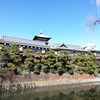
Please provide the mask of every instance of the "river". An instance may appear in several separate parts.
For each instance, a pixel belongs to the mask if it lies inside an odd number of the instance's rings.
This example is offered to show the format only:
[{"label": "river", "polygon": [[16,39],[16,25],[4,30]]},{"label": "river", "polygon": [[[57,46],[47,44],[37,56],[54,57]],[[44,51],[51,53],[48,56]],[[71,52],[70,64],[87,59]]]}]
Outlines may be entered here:
[{"label": "river", "polygon": [[100,84],[78,84],[76,85],[71,85],[55,86],[49,87],[37,88],[26,90],[20,91],[22,90],[12,91],[0,91],[0,100],[100,100]]}]

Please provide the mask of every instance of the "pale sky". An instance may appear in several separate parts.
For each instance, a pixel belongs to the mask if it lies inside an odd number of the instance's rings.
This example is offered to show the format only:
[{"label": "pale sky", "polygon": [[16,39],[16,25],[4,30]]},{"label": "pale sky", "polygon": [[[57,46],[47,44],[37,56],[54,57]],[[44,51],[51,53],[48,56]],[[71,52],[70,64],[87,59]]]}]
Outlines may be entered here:
[{"label": "pale sky", "polygon": [[100,5],[100,0],[0,0],[0,35],[17,37],[22,38],[28,39],[32,39],[34,36],[39,34],[42,28],[43,33],[48,36],[51,36],[52,38],[50,41],[50,43],[62,43],[76,45],[81,45],[79,46],[84,47],[88,44],[86,43],[92,42],[96,44],[98,50],[99,49],[100,51],[100,44],[99,46],[100,38],[99,40],[100,34],[100,24],[96,25],[93,31],[92,32],[88,31],[87,24],[89,22],[88,19],[89,16],[92,16],[94,20],[100,18],[100,9],[99,11]]}]

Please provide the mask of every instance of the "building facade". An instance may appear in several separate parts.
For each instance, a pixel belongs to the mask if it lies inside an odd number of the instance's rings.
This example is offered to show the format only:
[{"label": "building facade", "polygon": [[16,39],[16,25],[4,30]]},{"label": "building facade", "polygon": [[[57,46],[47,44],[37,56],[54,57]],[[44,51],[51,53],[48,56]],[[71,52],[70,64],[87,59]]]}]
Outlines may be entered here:
[{"label": "building facade", "polygon": [[50,46],[48,44],[48,40],[52,38],[44,35],[42,34],[44,33],[40,33],[40,34],[35,36],[33,39],[34,40],[31,40],[19,38],[6,36],[0,36],[0,44],[4,44],[5,45],[7,49],[9,49],[11,44],[15,44],[19,46],[19,50],[22,51],[24,49],[28,48],[35,52],[40,52],[44,53],[48,51],[50,48]]},{"label": "building facade", "polygon": [[95,44],[91,43],[88,43],[86,47],[82,48],[81,47],[81,46],[76,45],[72,45],[61,43],[62,44],[57,43],[49,44],[49,40],[52,38],[50,36],[46,36],[42,33],[38,34],[40,35],[35,35],[33,39],[31,40],[19,38],[6,36],[0,36],[0,44],[1,44],[5,45],[7,49],[9,49],[11,44],[15,44],[19,46],[19,50],[22,51],[24,51],[22,50],[28,48],[30,49],[34,52],[38,52],[45,53],[49,51],[50,50],[54,50],[55,52],[55,54],[59,54],[61,52],[59,51],[65,50],[69,51],[72,55],[73,53],[76,54],[81,53],[83,54],[89,52],[93,52],[96,56],[100,56],[100,50],[96,50],[96,48]]}]

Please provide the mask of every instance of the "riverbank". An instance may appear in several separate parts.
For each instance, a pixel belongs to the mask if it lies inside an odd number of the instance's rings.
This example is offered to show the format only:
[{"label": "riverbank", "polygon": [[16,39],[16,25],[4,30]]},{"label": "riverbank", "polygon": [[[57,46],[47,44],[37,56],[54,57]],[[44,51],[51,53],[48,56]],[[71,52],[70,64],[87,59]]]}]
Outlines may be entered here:
[{"label": "riverbank", "polygon": [[[76,100],[79,100],[83,98],[84,100],[88,100],[87,98],[88,96],[90,99],[91,100],[93,96],[94,97],[96,97],[97,98],[98,96],[98,100],[99,100],[100,88],[100,84],[96,84],[96,83],[91,84],[87,83],[88,84],[82,84],[78,85],[80,84],[63,85],[48,87],[42,87],[31,89],[24,90],[18,91],[1,91],[0,94],[0,100],[56,100],[54,99],[59,100],[57,99],[64,100],[73,100],[71,99],[76,98]],[[86,96],[87,94],[87,97]]]},{"label": "riverbank", "polygon": [[37,75],[30,74],[24,75],[13,76],[12,80],[6,79],[5,82],[4,80],[2,84],[0,84],[0,90],[18,90],[29,89],[33,89],[39,87],[49,87],[61,85],[65,85],[78,84],[83,84],[92,83],[90,84],[94,83],[98,83],[100,82],[100,78],[97,78],[92,75],[88,74],[82,74],[84,75],[76,74],[72,75],[66,74],[64,74],[60,76],[57,74],[53,74],[51,73],[47,74],[41,73],[43,74]]}]

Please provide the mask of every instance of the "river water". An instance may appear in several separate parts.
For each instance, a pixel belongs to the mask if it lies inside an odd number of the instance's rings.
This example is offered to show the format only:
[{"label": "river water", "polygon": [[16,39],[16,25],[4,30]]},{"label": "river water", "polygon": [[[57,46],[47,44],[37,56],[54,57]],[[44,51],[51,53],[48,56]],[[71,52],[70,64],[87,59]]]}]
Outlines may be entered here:
[{"label": "river water", "polygon": [[51,87],[35,88],[31,90],[31,89],[20,91],[22,90],[12,91],[0,91],[0,100],[100,100],[100,83],[98,84],[83,84],[71,85],[55,86]]}]

